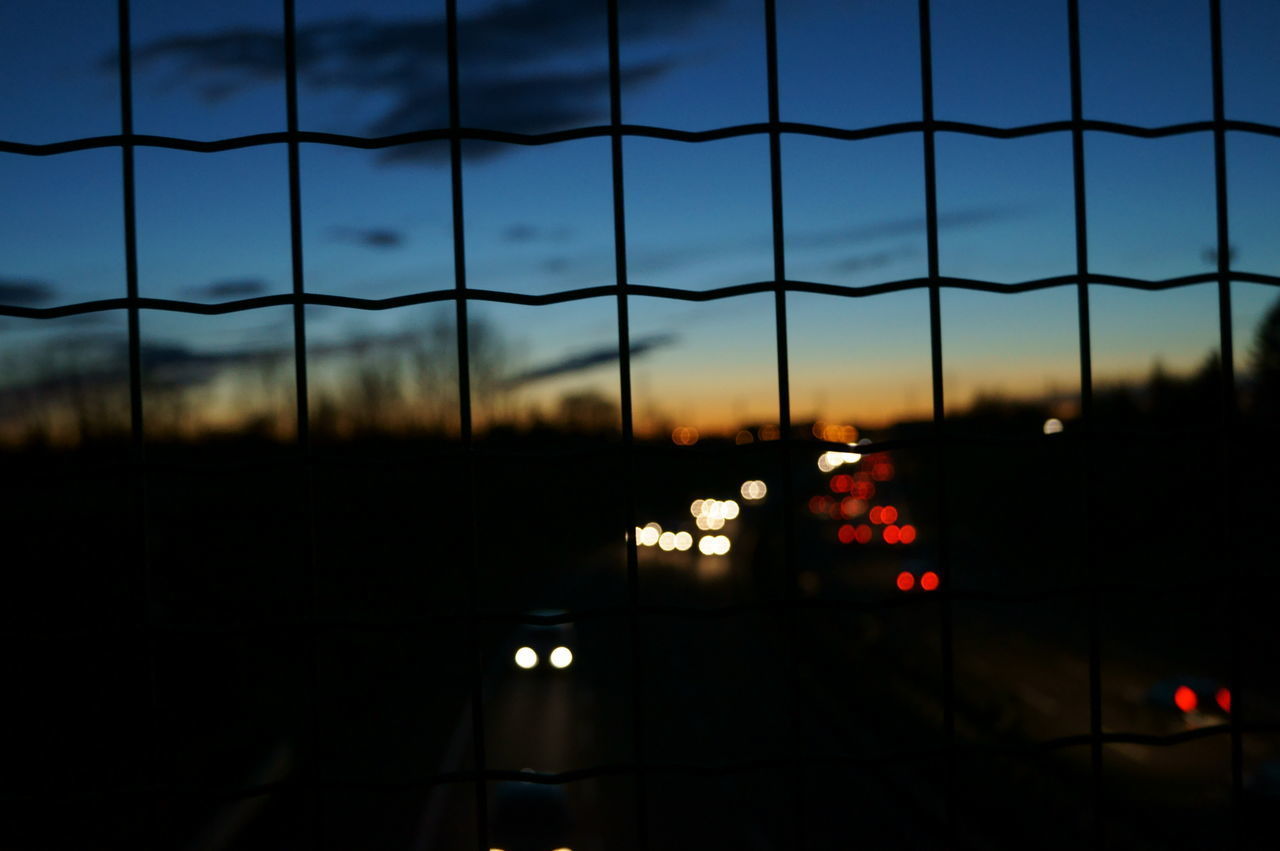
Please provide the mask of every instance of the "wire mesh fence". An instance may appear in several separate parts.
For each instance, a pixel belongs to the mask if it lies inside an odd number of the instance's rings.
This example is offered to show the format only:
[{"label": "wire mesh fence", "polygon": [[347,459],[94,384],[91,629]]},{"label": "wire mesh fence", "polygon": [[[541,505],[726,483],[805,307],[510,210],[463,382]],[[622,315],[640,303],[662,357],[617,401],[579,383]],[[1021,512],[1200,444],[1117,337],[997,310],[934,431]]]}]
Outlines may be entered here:
[{"label": "wire mesh fence", "polygon": [[[372,138],[299,129],[299,42],[294,0],[282,0],[286,130],[208,141],[135,133],[130,1],[118,0],[120,133],[42,144],[0,141],[0,152],[41,158],[105,147],[121,151],[126,296],[45,307],[0,305],[0,315],[43,320],[120,310],[127,314],[130,457],[133,536],[127,542],[141,617],[127,628],[160,643],[171,635],[265,633],[297,636],[302,641],[308,705],[301,707],[303,754],[319,746],[318,716],[327,710],[318,690],[314,648],[328,631],[426,635],[446,627],[465,636],[469,717],[468,768],[434,773],[415,771],[388,782],[302,770],[292,777],[245,785],[153,782],[143,789],[105,786],[84,794],[99,801],[142,794],[239,800],[299,789],[316,808],[325,790],[375,791],[473,783],[476,847],[490,848],[491,784],[507,780],[555,786],[596,779],[629,778],[634,799],[636,844],[648,848],[662,843],[648,835],[650,786],[666,776],[731,776],[758,773],[788,779],[814,768],[862,771],[888,764],[922,764],[943,779],[943,833],[949,846],[961,847],[957,760],[972,750],[1017,757],[1087,746],[1092,841],[1104,844],[1104,748],[1109,745],[1172,747],[1223,735],[1230,741],[1231,803],[1240,810],[1245,792],[1243,736],[1280,731],[1278,725],[1238,721],[1252,686],[1241,670],[1239,629],[1231,633],[1228,681],[1234,711],[1225,722],[1169,734],[1109,730],[1103,724],[1104,608],[1108,599],[1142,590],[1099,571],[1098,542],[1086,546],[1081,582],[1042,590],[979,589],[956,584],[960,566],[951,556],[944,494],[955,487],[958,452],[974,447],[1008,447],[1019,439],[957,432],[948,427],[942,313],[944,290],[968,290],[1006,295],[1058,288],[1074,288],[1078,313],[1080,428],[1063,438],[1078,454],[1084,494],[1098,471],[1091,457],[1104,447],[1146,435],[1115,436],[1094,422],[1091,284],[1160,292],[1202,283],[1216,285],[1221,379],[1218,425],[1197,438],[1196,450],[1219,458],[1228,494],[1239,432],[1232,318],[1232,281],[1277,286],[1280,276],[1233,268],[1227,194],[1227,133],[1280,137],[1278,126],[1226,118],[1224,103],[1222,13],[1220,0],[1209,0],[1213,119],[1154,127],[1085,118],[1079,2],[1067,0],[1071,115],[1059,120],[1010,128],[936,119],[930,0],[918,0],[918,24],[922,114],[919,120],[852,129],[781,120],[777,12],[774,0],[762,3],[768,118],[763,122],[695,131],[624,123],[618,2],[607,1],[609,123],[540,133],[520,133],[463,125],[457,2],[445,2],[448,126]],[[705,303],[747,295],[771,295],[777,356],[777,442],[772,445],[782,505],[798,503],[790,468],[799,452],[792,406],[788,297],[800,293],[857,299],[913,289],[928,294],[932,428],[920,436],[872,442],[861,453],[929,450],[937,499],[936,594],[871,601],[816,598],[802,594],[793,513],[783,512],[773,594],[709,607],[655,603],[643,594],[634,483],[646,458],[635,446],[631,308],[638,297]],[[148,559],[158,530],[144,506],[157,487],[148,477],[176,466],[148,452],[141,316],[146,311],[215,315],[287,307],[294,351],[294,404],[298,523],[293,555],[305,565],[295,617],[253,623],[161,623],[152,616]],[[463,604],[425,616],[365,618],[326,615],[316,603],[317,472],[313,456],[313,378],[308,371],[308,306],[382,312],[435,302],[450,304],[456,329],[459,489],[468,496],[454,521],[465,533],[456,553],[468,582]],[[488,302],[539,307],[602,298],[615,300],[622,458],[614,497],[625,541],[625,597],[617,602],[554,612],[498,611],[487,605],[476,552],[479,461],[472,367],[472,304]],[[824,611],[874,611],[917,607],[934,604],[941,677],[940,738],[926,747],[867,757],[790,753],[713,762],[656,760],[642,707],[648,702],[644,649],[656,621],[668,618],[710,622],[750,615],[771,619],[785,637],[800,618]],[[283,144],[287,153],[291,291],[215,303],[142,296],[139,290],[135,157],[142,147],[209,153]],[[448,144],[454,286],[377,299],[313,292],[305,279],[301,155],[303,144],[384,150],[430,142]],[[463,146],[471,141],[535,147],[593,138],[609,140],[614,284],[535,294],[469,287]],[[768,145],[772,278],[699,290],[632,281],[629,267],[624,142],[638,137],[696,144],[739,137],[765,137]],[[596,621],[624,623],[629,640],[630,740],[626,758],[551,773],[492,768],[485,735],[485,631],[497,624],[547,627]],[[788,277],[783,147],[791,137],[820,137],[848,144],[909,134],[921,138],[927,272],[921,276],[854,287]],[[1002,141],[1065,132],[1071,141],[1075,266],[1073,273],[1010,283],[945,276],[940,265],[937,136],[944,133]],[[973,602],[1023,603],[1066,598],[1079,604],[1087,637],[1088,729],[1024,744],[963,744],[958,740],[954,666],[955,605]],[[1211,133],[1214,165],[1215,270],[1157,280],[1114,275],[1090,263],[1085,137],[1093,133],[1145,139]],[[1225,574],[1182,590],[1227,589],[1233,613],[1242,605],[1239,566],[1230,556]],[[1099,521],[1087,498],[1080,512],[1085,538]],[[818,440],[804,447],[846,452],[842,441]],[[73,620],[54,627],[72,633],[81,627]],[[226,470],[252,469],[233,460],[222,464]],[[1240,826],[1238,845],[1249,840]]]}]

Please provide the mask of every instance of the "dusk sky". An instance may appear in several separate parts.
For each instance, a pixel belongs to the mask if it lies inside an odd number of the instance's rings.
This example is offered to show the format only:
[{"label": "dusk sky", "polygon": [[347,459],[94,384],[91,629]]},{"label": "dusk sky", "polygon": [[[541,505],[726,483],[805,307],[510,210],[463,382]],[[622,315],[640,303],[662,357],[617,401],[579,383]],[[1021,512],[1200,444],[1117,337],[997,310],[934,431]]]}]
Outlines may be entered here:
[{"label": "dusk sky", "polygon": [[[213,154],[137,148],[139,290],[143,296],[220,301],[291,290],[286,147],[274,144]],[[447,142],[376,151],[308,144],[301,151],[305,278],[308,290],[374,298],[454,287]],[[609,141],[600,137],[535,147],[463,143],[468,284],[476,288],[539,294],[615,282]],[[631,282],[701,290],[773,277],[767,135],[696,144],[633,138],[625,140],[627,243]],[[788,279],[858,286],[926,275],[922,136],[910,133],[850,142],[787,134],[782,141]],[[133,1],[135,131],[206,140],[285,129],[281,9],[262,0]],[[937,139],[941,273],[948,276],[1014,282],[1075,272],[1071,146],[1067,132],[1004,141],[943,132]],[[298,0],[301,128],[374,137],[447,124],[442,3]],[[608,122],[605,3],[582,0],[459,3],[463,125],[534,133]],[[41,307],[125,295],[120,150],[105,148],[43,157],[0,152],[0,303]],[[623,121],[687,130],[767,120],[763,10],[756,0],[622,2]],[[700,303],[633,298],[631,339],[659,341],[633,359],[637,427],[672,419],[712,430],[778,418],[773,297],[757,295]],[[1215,232],[1212,134],[1199,133],[1152,140],[1090,132],[1086,144],[1091,270],[1153,280],[1211,271]],[[789,295],[792,415],[869,424],[929,415],[930,387],[927,294],[922,290],[865,298]],[[921,107],[916,2],[779,0],[781,118],[851,128],[919,119]],[[1011,127],[1070,118],[1065,0],[937,0],[932,4],[936,117]],[[8,0],[0,14],[0,140],[45,143],[120,132],[115,1]],[[1151,126],[1212,119],[1208,0],[1081,0],[1085,117]],[[1075,393],[1078,382],[1075,288],[1067,286],[1017,296],[942,291],[947,403],[961,406],[982,390],[1038,396]],[[1216,288],[1208,283],[1159,293],[1092,287],[1095,375],[1099,382],[1142,376],[1158,360],[1173,371],[1194,369],[1218,344]],[[510,350],[513,374],[617,344],[616,301],[609,297],[540,308],[472,302],[472,316],[491,323]],[[1280,138],[1233,132],[1227,137],[1233,269],[1280,274]],[[1280,124],[1280,5],[1269,0],[1223,0],[1227,117]],[[144,343],[228,356],[292,347],[290,310],[277,308],[211,317],[144,311]],[[307,311],[317,382],[324,381],[323,351],[452,319],[451,303],[377,313],[326,308]],[[123,333],[123,311],[45,321],[0,317],[0,349],[13,353],[67,338]],[[527,384],[525,398],[548,406],[568,391],[618,395],[617,364],[608,361]],[[1256,322],[1274,299],[1274,287],[1237,283],[1233,289],[1238,364],[1243,368]]]}]

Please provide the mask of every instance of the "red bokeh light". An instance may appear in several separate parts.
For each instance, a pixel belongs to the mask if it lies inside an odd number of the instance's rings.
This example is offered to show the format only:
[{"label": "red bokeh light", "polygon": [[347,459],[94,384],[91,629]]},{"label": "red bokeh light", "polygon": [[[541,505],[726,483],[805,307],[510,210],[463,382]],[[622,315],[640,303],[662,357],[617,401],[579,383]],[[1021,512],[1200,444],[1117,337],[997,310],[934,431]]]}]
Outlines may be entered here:
[{"label": "red bokeh light", "polygon": [[904,544],[910,544],[917,538],[917,529],[912,525],[908,524],[900,527],[899,536],[900,542]]},{"label": "red bokeh light", "polygon": [[856,532],[853,526],[849,524],[844,524],[839,527],[838,534],[838,538],[841,543],[847,544],[853,542],[856,536]]},{"label": "red bokeh light", "polygon": [[1228,688],[1222,687],[1217,690],[1215,694],[1215,701],[1224,712],[1230,713],[1231,709],[1231,694]]},{"label": "red bokeh light", "polygon": [[877,463],[872,466],[871,475],[875,481],[883,482],[892,479],[894,472],[893,464],[883,463]]},{"label": "red bokeh light", "polygon": [[870,499],[875,495],[875,487],[870,481],[859,481],[855,480],[850,488],[849,493],[854,497],[865,500]]},{"label": "red bokeh light", "polygon": [[854,497],[850,496],[841,500],[840,507],[841,512],[845,517],[850,518],[856,517],[865,512],[866,508],[865,502]]},{"label": "red bokeh light", "polygon": [[932,571],[927,571],[920,577],[920,587],[925,591],[932,591],[937,589],[940,581],[938,574]]},{"label": "red bokeh light", "polygon": [[809,503],[809,509],[814,514],[824,514],[828,511],[829,498],[824,496],[815,496],[810,498]]},{"label": "red bokeh light", "polygon": [[851,477],[846,474],[838,474],[830,479],[830,487],[832,491],[838,493],[849,492],[853,482]]},{"label": "red bokeh light", "polygon": [[873,532],[870,526],[866,524],[861,524],[856,527],[855,533],[855,537],[858,543],[867,543],[871,540]]},{"label": "red bokeh light", "polygon": [[896,582],[898,588],[904,592],[912,589],[915,584],[915,578],[909,571],[903,571],[898,574]]},{"label": "red bokeh light", "polygon": [[892,506],[884,506],[881,513],[882,521],[887,524],[895,523],[898,518],[898,512],[896,508]]},{"label": "red bokeh light", "polygon": [[1187,714],[1197,708],[1198,700],[1195,691],[1185,685],[1181,685],[1175,690],[1174,697],[1174,701],[1178,708]]},{"label": "red bokeh light", "polygon": [[875,506],[870,509],[869,518],[872,524],[882,524],[882,506]]},{"label": "red bokeh light", "polygon": [[884,541],[889,544],[895,544],[899,542],[900,538],[900,530],[898,526],[894,525],[887,525],[883,532]]}]

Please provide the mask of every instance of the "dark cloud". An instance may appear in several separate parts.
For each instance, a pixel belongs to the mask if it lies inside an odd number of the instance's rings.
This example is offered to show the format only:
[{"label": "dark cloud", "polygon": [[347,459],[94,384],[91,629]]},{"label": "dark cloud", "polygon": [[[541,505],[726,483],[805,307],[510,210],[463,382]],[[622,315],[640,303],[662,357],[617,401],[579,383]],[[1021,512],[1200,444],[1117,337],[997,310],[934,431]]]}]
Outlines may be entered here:
[{"label": "dark cloud", "polygon": [[404,233],[388,228],[371,228],[339,227],[331,230],[333,240],[377,249],[399,248],[405,241]]},{"label": "dark cloud", "polygon": [[56,291],[50,284],[41,281],[28,279],[6,279],[0,278],[0,304],[19,306],[35,306],[49,302],[55,297]]},{"label": "dark cloud", "polygon": [[[859,226],[818,231],[794,232],[788,235],[789,241],[797,245],[811,247],[866,242],[925,233],[927,225],[925,216],[887,219]],[[1001,221],[1025,214],[1022,210],[1005,207],[990,207],[940,213],[936,219],[940,230],[977,226]]]},{"label": "dark cloud", "polygon": [[550,228],[528,223],[518,223],[508,226],[502,233],[502,240],[511,243],[519,243],[539,241],[550,241],[561,242],[567,240],[571,234],[569,227],[561,226]]},{"label": "dark cloud", "polygon": [[198,287],[188,289],[189,294],[196,297],[212,299],[226,299],[247,298],[265,293],[268,289],[266,282],[258,279],[240,279],[219,281]]},{"label": "dark cloud", "polygon": [[[559,360],[530,369],[509,378],[505,383],[509,386],[517,386],[552,377],[582,371],[619,360],[619,350],[617,346],[598,348],[568,356]],[[630,350],[633,357],[676,342],[677,336],[666,334],[647,337],[633,341]]]},{"label": "dark cloud", "polygon": [[833,263],[831,267],[839,271],[850,272],[865,271],[885,266],[897,260],[912,256],[917,252],[907,248],[898,249],[848,256]]},{"label": "dark cloud", "polygon": [[[597,0],[526,0],[496,5],[458,21],[458,41],[464,66],[460,91],[464,125],[528,132],[539,132],[601,120],[607,113],[608,69],[604,48],[606,28],[605,5]],[[443,18],[412,18],[392,21],[355,17],[298,27],[296,38],[297,69],[301,83],[319,89],[356,91],[390,98],[391,106],[367,126],[369,135],[389,135],[447,125],[446,27]],[[135,65],[160,71],[166,85],[193,88],[212,101],[283,75],[283,37],[273,29],[236,28],[212,34],[177,36],[141,45],[135,49]],[[680,33],[717,4],[720,0],[650,0],[630,8],[620,21],[620,37],[632,41]],[[669,56],[622,68],[624,84],[642,83],[663,73],[679,60]],[[387,160],[447,157],[447,145],[411,145],[386,150]],[[490,143],[467,143],[468,156],[484,156],[502,149]],[[114,59],[106,59],[103,66],[114,69]]]}]

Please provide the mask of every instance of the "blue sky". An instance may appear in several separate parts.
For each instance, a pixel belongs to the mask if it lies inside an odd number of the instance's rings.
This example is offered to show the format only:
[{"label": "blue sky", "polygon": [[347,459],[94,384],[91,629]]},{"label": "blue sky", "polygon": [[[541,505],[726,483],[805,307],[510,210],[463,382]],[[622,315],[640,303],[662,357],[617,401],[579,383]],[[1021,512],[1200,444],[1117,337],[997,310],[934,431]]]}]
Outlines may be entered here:
[{"label": "blue sky", "polygon": [[[144,295],[216,301],[291,288],[285,148],[271,145],[209,155],[140,147],[137,154],[139,284]],[[309,290],[375,297],[453,286],[447,145],[416,147],[407,156],[305,144],[302,153],[305,272]],[[470,145],[464,174],[469,283],[479,288],[539,293],[614,282],[609,142],[589,139],[539,147]],[[625,142],[628,251],[632,282],[702,289],[772,277],[767,138],[758,135],[695,145],[633,138]],[[918,133],[853,142],[787,135],[782,142],[788,277],[856,286],[925,274],[922,142]],[[284,128],[279,11],[273,3],[134,0],[136,131],[209,140]],[[1060,133],[1007,141],[944,133],[937,137],[941,272],[1009,282],[1075,271],[1070,137]],[[368,136],[443,123],[440,3],[299,0],[302,127]],[[603,3],[460,2],[463,122],[507,129],[554,129],[608,119]],[[0,184],[11,201],[0,214],[0,286],[42,305],[124,295],[119,152],[105,149],[40,158],[0,153]],[[627,2],[622,4],[625,121],[690,130],[766,119],[763,13],[759,2]],[[1090,132],[1087,143],[1091,265],[1095,271],[1153,279],[1209,270],[1214,231],[1212,138],[1206,133],[1150,141]],[[779,2],[780,107],[783,119],[858,128],[920,117],[916,2]],[[794,413],[871,421],[926,412],[929,398],[927,307],[922,293],[863,298],[789,297]],[[934,0],[935,114],[940,118],[1008,126],[1069,118],[1066,4],[1058,0]],[[10,0],[0,30],[0,139],[36,143],[119,132],[114,3]],[[636,299],[633,336],[668,333],[674,341],[635,360],[638,418],[687,417],[709,424],[776,417],[772,298],[761,296],[700,305]],[[1153,126],[1212,117],[1207,0],[1152,3],[1081,0],[1085,116]],[[1073,289],[1010,297],[948,291],[943,298],[948,397],[958,404],[983,389],[1035,394],[1074,389],[1078,370]],[[1175,369],[1192,368],[1215,345],[1217,321],[1212,286],[1153,294],[1094,287],[1095,355],[1098,378],[1142,375],[1157,358]],[[1235,132],[1228,137],[1232,236],[1238,269],[1275,274],[1280,267],[1280,140]],[[1228,117],[1280,124],[1280,6],[1267,0],[1224,0]],[[498,326],[524,363],[536,365],[616,343],[615,303],[605,299],[541,309],[475,304],[473,312]],[[283,310],[199,320],[148,312],[143,334],[197,350],[289,346],[289,318]],[[403,329],[404,313],[315,312],[311,336],[319,346]],[[608,363],[530,386],[533,401],[581,388],[617,395],[617,369]],[[0,325],[7,349],[93,327],[91,323],[8,322]],[[1239,285],[1235,305],[1242,348],[1271,294],[1266,287]]]}]

